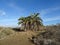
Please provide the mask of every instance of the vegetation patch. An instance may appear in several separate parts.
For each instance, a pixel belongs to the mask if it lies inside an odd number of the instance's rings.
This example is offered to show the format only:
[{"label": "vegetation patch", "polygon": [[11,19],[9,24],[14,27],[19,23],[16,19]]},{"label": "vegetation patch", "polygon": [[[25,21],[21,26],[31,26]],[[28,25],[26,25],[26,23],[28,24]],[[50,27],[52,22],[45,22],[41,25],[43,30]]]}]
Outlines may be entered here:
[{"label": "vegetation patch", "polygon": [[3,26],[0,30],[0,39],[10,35],[14,33],[15,32],[11,29],[9,28],[5,28]]},{"label": "vegetation patch", "polygon": [[46,31],[44,32],[39,33],[36,37],[33,36],[31,41],[35,44],[38,45],[60,45],[60,25],[54,25],[50,26],[46,26]]}]

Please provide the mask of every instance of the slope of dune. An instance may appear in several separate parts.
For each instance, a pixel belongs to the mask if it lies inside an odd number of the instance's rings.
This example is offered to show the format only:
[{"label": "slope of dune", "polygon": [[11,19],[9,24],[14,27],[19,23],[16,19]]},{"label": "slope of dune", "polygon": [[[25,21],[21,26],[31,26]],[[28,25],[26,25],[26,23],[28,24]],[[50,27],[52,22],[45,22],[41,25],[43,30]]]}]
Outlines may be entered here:
[{"label": "slope of dune", "polygon": [[28,38],[32,37],[32,35],[36,35],[36,33],[31,31],[27,31],[25,32],[16,32],[13,34],[5,38],[0,40],[0,45],[34,45],[34,44],[30,42]]}]

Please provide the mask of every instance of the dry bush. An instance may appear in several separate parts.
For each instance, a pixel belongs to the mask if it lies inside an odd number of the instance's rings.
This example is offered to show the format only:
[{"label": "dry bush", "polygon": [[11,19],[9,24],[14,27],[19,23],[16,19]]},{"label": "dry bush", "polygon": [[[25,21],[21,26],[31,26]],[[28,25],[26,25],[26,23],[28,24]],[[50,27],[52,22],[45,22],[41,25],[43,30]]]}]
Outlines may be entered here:
[{"label": "dry bush", "polygon": [[2,27],[0,30],[0,39],[5,37],[9,35],[14,33],[14,31],[10,28],[6,28]]},{"label": "dry bush", "polygon": [[37,37],[32,38],[34,44],[39,45],[60,45],[60,25],[54,25],[50,26],[46,26],[46,31],[44,32],[39,33],[37,36]]}]

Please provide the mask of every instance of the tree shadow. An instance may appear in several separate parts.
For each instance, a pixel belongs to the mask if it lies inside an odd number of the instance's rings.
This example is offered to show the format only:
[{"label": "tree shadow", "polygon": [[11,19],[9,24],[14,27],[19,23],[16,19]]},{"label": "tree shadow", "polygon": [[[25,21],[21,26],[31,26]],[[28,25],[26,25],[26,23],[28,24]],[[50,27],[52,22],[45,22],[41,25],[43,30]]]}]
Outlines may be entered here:
[{"label": "tree shadow", "polygon": [[19,32],[23,32],[25,31],[19,28],[12,28],[14,31]]}]

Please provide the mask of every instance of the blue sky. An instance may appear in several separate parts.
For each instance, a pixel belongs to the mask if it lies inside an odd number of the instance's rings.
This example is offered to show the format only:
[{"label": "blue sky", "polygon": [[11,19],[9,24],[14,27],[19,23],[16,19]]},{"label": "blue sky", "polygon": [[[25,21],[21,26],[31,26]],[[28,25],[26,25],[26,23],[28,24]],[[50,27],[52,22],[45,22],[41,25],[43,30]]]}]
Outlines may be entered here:
[{"label": "blue sky", "polygon": [[29,15],[33,13],[37,13],[36,12],[40,13],[40,16],[43,20],[43,24],[45,25],[49,25],[53,24],[60,23],[60,0],[0,0],[0,26],[18,26],[18,23],[17,25],[18,20],[16,20],[20,17],[28,16]]}]

